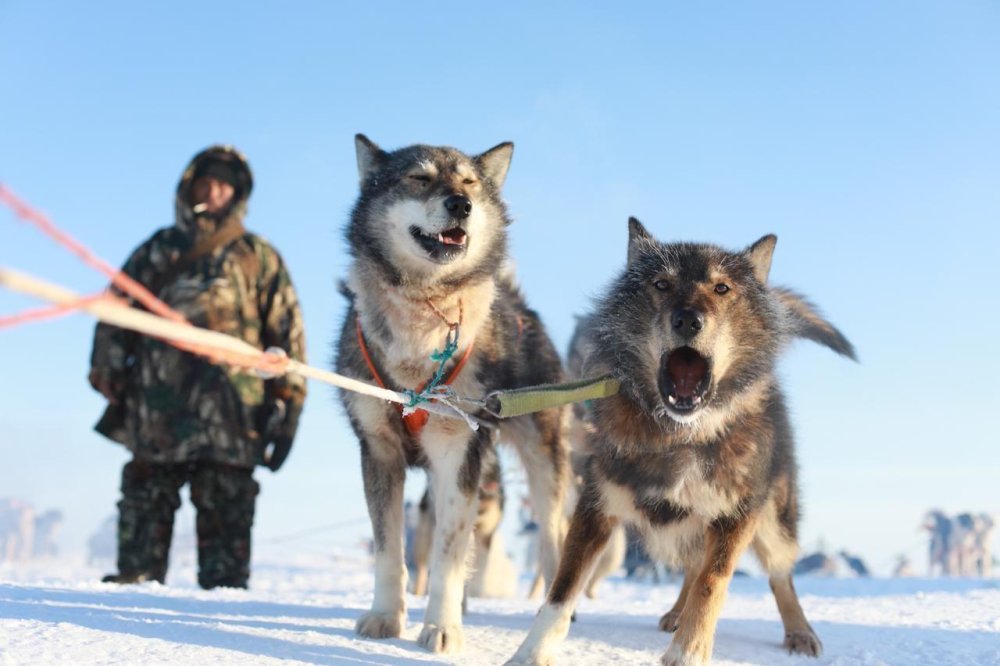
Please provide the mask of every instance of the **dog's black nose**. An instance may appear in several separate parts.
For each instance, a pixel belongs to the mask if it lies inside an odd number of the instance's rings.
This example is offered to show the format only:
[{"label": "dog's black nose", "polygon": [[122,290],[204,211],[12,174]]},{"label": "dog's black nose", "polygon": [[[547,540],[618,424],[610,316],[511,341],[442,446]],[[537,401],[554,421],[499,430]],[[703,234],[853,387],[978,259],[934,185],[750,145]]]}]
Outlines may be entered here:
[{"label": "dog's black nose", "polygon": [[700,312],[691,308],[679,308],[674,310],[671,317],[671,321],[674,331],[686,339],[692,338],[698,334],[704,326],[704,315]]},{"label": "dog's black nose", "polygon": [[451,195],[444,201],[444,205],[447,211],[455,218],[462,219],[466,218],[470,215],[472,208],[472,202],[468,197],[461,195]]}]

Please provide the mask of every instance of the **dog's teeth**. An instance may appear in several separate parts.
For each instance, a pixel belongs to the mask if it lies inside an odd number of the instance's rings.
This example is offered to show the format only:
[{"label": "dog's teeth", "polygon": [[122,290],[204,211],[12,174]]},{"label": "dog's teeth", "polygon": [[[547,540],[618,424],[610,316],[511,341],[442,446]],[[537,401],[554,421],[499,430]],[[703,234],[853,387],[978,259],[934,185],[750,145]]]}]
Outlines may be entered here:
[{"label": "dog's teeth", "polygon": [[671,404],[675,404],[677,403],[677,399],[676,397],[672,395],[668,395],[668,400]]},{"label": "dog's teeth", "polygon": [[695,396],[693,399],[693,404],[697,405],[698,403],[699,405],[702,400],[703,399],[699,396]]}]

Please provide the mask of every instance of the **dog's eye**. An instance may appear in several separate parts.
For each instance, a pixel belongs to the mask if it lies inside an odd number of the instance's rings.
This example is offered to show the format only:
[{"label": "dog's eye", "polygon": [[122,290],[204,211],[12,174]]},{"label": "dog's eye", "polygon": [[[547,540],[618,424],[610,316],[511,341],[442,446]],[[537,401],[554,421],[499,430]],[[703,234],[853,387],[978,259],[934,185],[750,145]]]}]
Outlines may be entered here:
[{"label": "dog's eye", "polygon": [[429,183],[431,180],[431,176],[424,174],[412,174],[407,177],[410,179],[422,183]]},{"label": "dog's eye", "polygon": [[670,282],[664,279],[661,279],[654,282],[653,284],[655,288],[661,291],[669,291],[670,287]]},{"label": "dog's eye", "polygon": [[471,185],[476,183],[476,180],[471,178],[466,178],[463,180],[463,184],[467,185]]},{"label": "dog's eye", "polygon": [[715,293],[722,295],[727,293],[730,291],[730,287],[723,283],[718,283],[714,288]]}]

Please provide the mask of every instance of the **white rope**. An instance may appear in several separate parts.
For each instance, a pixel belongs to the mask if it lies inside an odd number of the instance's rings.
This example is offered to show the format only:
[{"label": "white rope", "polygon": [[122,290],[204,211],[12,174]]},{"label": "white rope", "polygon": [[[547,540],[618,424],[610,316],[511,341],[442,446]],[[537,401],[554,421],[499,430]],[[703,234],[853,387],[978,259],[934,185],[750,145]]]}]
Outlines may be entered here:
[{"label": "white rope", "polygon": [[[81,302],[81,297],[72,291],[17,271],[0,268],[0,285],[10,290],[61,305],[79,304],[79,309],[108,324],[158,338],[196,345],[252,357],[262,357],[264,352],[244,341],[226,334],[172,321],[125,305],[113,298]],[[410,404],[411,398],[404,393],[392,391],[289,359],[286,371],[329,384],[346,390],[405,405]],[[450,402],[427,402],[421,403],[419,408],[438,415],[464,420],[474,430],[478,429],[479,422]]]}]

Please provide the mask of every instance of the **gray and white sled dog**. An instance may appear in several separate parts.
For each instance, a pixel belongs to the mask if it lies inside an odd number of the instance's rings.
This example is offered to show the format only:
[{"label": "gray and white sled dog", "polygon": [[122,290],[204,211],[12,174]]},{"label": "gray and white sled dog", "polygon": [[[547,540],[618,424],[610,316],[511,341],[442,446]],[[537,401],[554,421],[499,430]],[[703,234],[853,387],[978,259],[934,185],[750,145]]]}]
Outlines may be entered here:
[{"label": "gray and white sled dog", "polygon": [[[388,152],[360,134],[355,138],[361,190],[345,233],[353,260],[345,283],[352,299],[337,346],[336,369],[342,374],[399,390],[420,390],[439,370],[431,355],[446,348],[446,342],[457,343],[443,379],[459,395],[480,398],[490,391],[562,381],[560,358],[536,313],[528,308],[510,273],[507,252],[507,228],[510,222],[501,194],[514,146],[504,142],[474,157],[448,147],[415,145]],[[405,419],[394,405],[354,393],[340,395],[360,444],[365,492],[374,533],[375,587],[372,609],[357,621],[356,632],[370,638],[398,637],[404,626],[406,577],[403,554],[403,488],[407,467],[426,467],[435,514],[429,575],[429,599],[418,643],[433,652],[454,652],[462,649],[462,598],[470,536],[476,523],[483,452],[494,445],[496,435],[487,427],[474,432],[462,421],[418,411]],[[562,505],[569,474],[565,408],[556,408],[501,423],[500,439],[514,445],[526,469],[531,499],[539,517],[541,559],[547,580],[552,581],[560,553]],[[474,415],[488,423],[492,418],[482,411]]]}]

